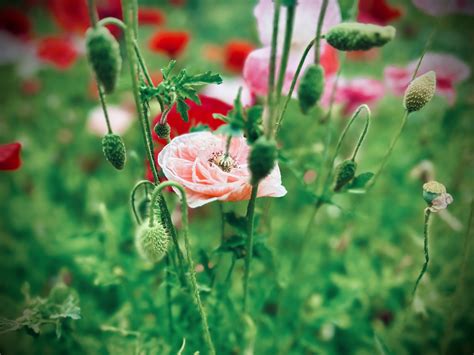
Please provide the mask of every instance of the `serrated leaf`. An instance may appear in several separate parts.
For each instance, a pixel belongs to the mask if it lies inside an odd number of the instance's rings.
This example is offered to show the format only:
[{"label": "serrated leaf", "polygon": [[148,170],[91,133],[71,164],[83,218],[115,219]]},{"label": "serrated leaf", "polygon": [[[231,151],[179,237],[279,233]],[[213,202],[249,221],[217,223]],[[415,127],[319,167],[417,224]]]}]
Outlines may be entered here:
[{"label": "serrated leaf", "polygon": [[213,113],[213,115],[212,115],[214,119],[219,119],[223,121],[228,123],[229,121],[230,123],[230,118],[227,116],[217,113]]},{"label": "serrated leaf", "polygon": [[177,107],[176,105],[177,110],[180,114],[182,118],[185,122],[188,122],[189,120],[188,114],[189,106],[184,100],[179,99],[177,102]]},{"label": "serrated leaf", "polygon": [[173,69],[176,63],[176,60],[171,60],[166,67],[162,68],[161,70],[163,77],[164,80],[166,80]]},{"label": "serrated leaf", "polygon": [[220,84],[222,83],[222,79],[220,75],[216,73],[211,73],[213,72],[209,71],[204,73],[188,76],[188,75],[183,79],[183,83],[184,85],[189,84],[196,85],[213,84]]}]

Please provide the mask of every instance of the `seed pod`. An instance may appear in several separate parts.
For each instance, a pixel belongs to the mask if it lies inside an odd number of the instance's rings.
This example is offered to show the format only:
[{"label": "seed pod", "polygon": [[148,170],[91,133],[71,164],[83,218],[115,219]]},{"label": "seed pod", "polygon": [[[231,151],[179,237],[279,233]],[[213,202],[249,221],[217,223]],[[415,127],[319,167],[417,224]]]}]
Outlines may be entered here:
[{"label": "seed pod", "polygon": [[115,88],[121,67],[121,59],[119,45],[107,28],[99,26],[100,27],[89,28],[86,34],[86,46],[88,58],[99,82],[103,87],[106,93],[111,93]]},{"label": "seed pod", "polygon": [[413,80],[409,85],[405,92],[403,104],[405,108],[408,112],[413,112],[417,111],[421,109],[431,100],[435,93],[436,89],[436,75],[434,71],[430,71]]},{"label": "seed pod", "polygon": [[160,124],[162,123],[158,123],[154,126],[154,130],[158,137],[164,139],[169,139],[170,135],[170,126],[168,123]]},{"label": "seed pod", "polygon": [[123,141],[121,137],[116,134],[110,133],[105,135],[102,140],[102,144],[103,152],[106,158],[116,169],[120,170],[124,168],[126,160],[126,149]]},{"label": "seed pod", "polygon": [[274,168],[277,156],[277,150],[275,142],[273,140],[269,140],[262,136],[252,145],[251,151],[249,157],[249,167],[251,174],[251,183],[255,184],[267,176],[272,170]]},{"label": "seed pod", "polygon": [[320,65],[310,65],[305,72],[301,80],[298,90],[298,98],[301,111],[305,114],[313,107],[317,104],[323,92],[324,88],[324,68]]},{"label": "seed pod", "polygon": [[430,204],[437,198],[442,195],[446,193],[446,189],[444,185],[436,181],[429,181],[423,185],[423,197],[425,201],[429,204]]},{"label": "seed pod", "polygon": [[371,24],[353,23],[341,23],[331,28],[325,36],[326,41],[335,48],[343,51],[368,50],[374,47],[380,47],[392,40],[395,36],[396,31],[394,27],[390,26],[380,26]]},{"label": "seed pod", "polygon": [[334,191],[337,192],[354,178],[357,167],[357,163],[352,160],[346,160],[339,164],[336,168],[336,172],[334,184]]},{"label": "seed pod", "polygon": [[167,231],[160,222],[156,222],[152,227],[147,220],[138,229],[135,238],[135,245],[138,252],[142,258],[149,262],[156,263],[162,259],[168,250],[169,236]]}]

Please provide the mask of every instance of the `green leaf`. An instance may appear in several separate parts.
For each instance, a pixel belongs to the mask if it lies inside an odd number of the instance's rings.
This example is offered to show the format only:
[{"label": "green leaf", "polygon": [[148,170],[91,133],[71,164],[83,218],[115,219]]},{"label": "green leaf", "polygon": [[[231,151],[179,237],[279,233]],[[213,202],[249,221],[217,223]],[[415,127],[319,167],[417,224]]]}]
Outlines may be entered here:
[{"label": "green leaf", "polygon": [[229,123],[231,119],[230,117],[217,113],[215,113],[212,115],[214,119],[219,119],[225,122]]},{"label": "green leaf", "polygon": [[236,127],[232,124],[227,124],[219,127],[216,131],[216,133],[217,133],[227,136],[237,137],[242,135],[242,130],[238,127]]},{"label": "green leaf", "polygon": [[365,172],[355,177],[352,181],[347,187],[347,189],[352,190],[363,189],[372,178],[375,174],[371,172]]},{"label": "green leaf", "polygon": [[176,63],[176,60],[171,60],[166,67],[162,68],[161,70],[163,77],[164,80],[167,80],[169,75],[173,69]]},{"label": "green leaf", "polygon": [[201,85],[208,84],[220,84],[222,83],[222,79],[220,75],[216,73],[213,73],[210,71],[207,72],[190,76],[186,75],[183,79],[183,84]]},{"label": "green leaf", "polygon": [[188,113],[189,107],[185,101],[181,99],[180,98],[177,102],[177,109],[181,116],[184,121],[187,122],[189,121]]}]

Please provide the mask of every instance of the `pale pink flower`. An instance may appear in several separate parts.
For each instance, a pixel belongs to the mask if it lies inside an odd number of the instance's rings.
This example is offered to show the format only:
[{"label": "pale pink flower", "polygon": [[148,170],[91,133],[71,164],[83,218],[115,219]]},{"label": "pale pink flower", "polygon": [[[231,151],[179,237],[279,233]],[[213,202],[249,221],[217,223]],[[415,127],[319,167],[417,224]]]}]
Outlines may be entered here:
[{"label": "pale pink flower", "polygon": [[[162,149],[158,156],[158,163],[167,179],[179,183],[186,189],[188,206],[194,208],[217,200],[224,201],[231,201],[248,200],[251,194],[250,175],[247,161],[250,149],[244,137],[236,137],[232,139],[229,151],[229,157],[226,165],[219,164],[224,157],[227,137],[215,135],[209,132],[201,131],[178,136]],[[272,172],[260,183],[257,197],[280,197],[285,195],[287,191],[282,185],[279,167],[276,165]]]},{"label": "pale pink flower", "polygon": [[231,78],[225,78],[224,76],[222,84],[218,85],[209,85],[204,88],[201,93],[207,96],[217,99],[226,103],[232,106],[240,88],[242,88],[241,97],[241,102],[244,107],[252,106],[255,102],[255,96],[250,90],[246,83],[243,79],[239,77]]},{"label": "pale pink flower", "polygon": [[[436,90],[438,94],[445,97],[450,105],[454,104],[456,95],[455,88],[455,84],[459,83],[467,79],[471,73],[470,69],[467,64],[451,54],[431,53],[427,53],[423,59],[418,74],[418,76],[432,70],[436,73],[437,86]],[[388,66],[385,70],[385,80],[388,87],[397,95],[403,95],[415,71],[418,61],[418,59],[411,62],[405,67]]]},{"label": "pale pink flower", "polygon": [[432,212],[438,212],[447,208],[447,206],[453,202],[453,197],[448,193],[442,193],[432,201],[430,207],[428,207],[431,211]]},{"label": "pale pink flower", "polygon": [[[363,104],[367,104],[370,108],[384,96],[385,92],[384,86],[381,82],[374,79],[362,77],[355,77],[357,78],[348,79],[340,78],[338,82],[334,98],[334,103],[342,105],[344,114],[349,114],[356,110],[356,108]],[[324,94],[321,102],[323,106],[328,107],[329,105],[335,81],[335,75],[331,79],[326,81]]]},{"label": "pale pink flower", "polygon": [[[266,95],[268,88],[269,62],[270,58],[273,14],[274,10],[274,4],[272,0],[260,0],[254,10],[254,14],[256,18],[259,35],[263,48],[252,51],[247,57],[243,71],[244,78],[253,93],[259,95]],[[314,38],[322,0],[299,0],[297,4],[289,57],[283,88],[283,93],[288,93],[295,72],[304,50],[310,41]],[[323,25],[323,33],[341,21],[340,9],[336,0],[330,0],[327,9]],[[334,68],[334,60],[337,64],[337,56],[332,55],[330,46],[323,43],[321,63],[328,76],[338,69]],[[277,74],[279,64],[281,60],[281,50],[283,42],[287,8],[283,6],[281,12],[278,42],[277,65]],[[303,70],[314,61],[314,51],[310,51],[304,63]]]},{"label": "pale pink flower", "polygon": [[414,5],[424,12],[430,15],[435,16],[440,16],[452,14],[461,14],[474,15],[474,1],[470,0],[412,0]]},{"label": "pale pink flower", "polygon": [[[111,105],[107,105],[108,114],[111,125],[114,133],[121,135],[125,133],[129,128],[133,120],[133,116],[131,112],[119,106]],[[90,133],[99,136],[103,136],[108,132],[104,114],[101,106],[98,106],[91,110],[88,116],[87,123],[87,127]]]}]

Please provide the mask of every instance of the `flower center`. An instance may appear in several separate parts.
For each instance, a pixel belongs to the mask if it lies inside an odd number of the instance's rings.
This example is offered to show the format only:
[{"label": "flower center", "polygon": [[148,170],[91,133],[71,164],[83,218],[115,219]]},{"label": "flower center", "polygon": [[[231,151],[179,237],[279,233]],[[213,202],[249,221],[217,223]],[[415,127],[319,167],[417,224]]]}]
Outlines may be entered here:
[{"label": "flower center", "polygon": [[208,160],[209,164],[214,164],[219,167],[222,171],[226,172],[230,172],[233,168],[237,167],[237,165],[234,160],[230,155],[226,154],[223,152],[217,152],[212,154],[212,155]]}]

